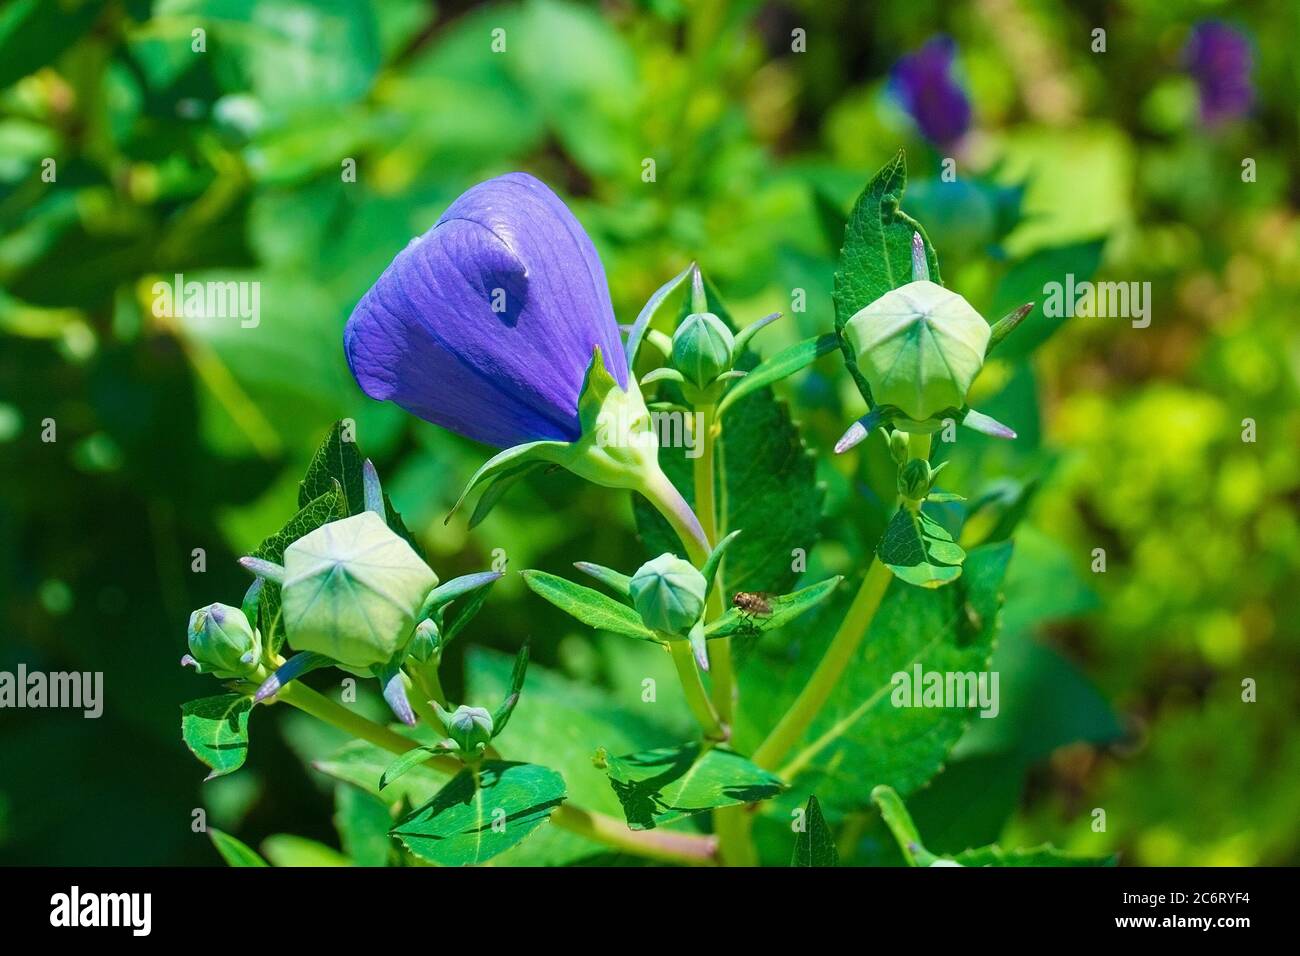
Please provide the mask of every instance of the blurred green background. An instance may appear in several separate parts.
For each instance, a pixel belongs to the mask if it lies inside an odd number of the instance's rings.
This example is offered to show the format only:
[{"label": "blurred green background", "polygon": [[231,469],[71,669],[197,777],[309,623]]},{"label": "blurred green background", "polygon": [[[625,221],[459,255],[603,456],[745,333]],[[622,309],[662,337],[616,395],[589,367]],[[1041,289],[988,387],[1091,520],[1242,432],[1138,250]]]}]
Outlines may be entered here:
[{"label": "blurred green background", "polygon": [[[1299,7],[1289,0],[1234,4],[1183,0],[906,2],[527,2],[483,5],[387,0],[11,0],[0,20],[0,669],[103,670],[107,705],[99,721],[64,711],[0,711],[0,859],[12,863],[216,863],[210,844],[190,831],[193,807],[254,845],[269,833],[291,832],[332,844],[333,783],[304,765],[331,741],[293,714],[258,711],[247,768],[212,784],[178,739],[178,704],[215,688],[179,665],[189,610],[215,600],[236,603],[248,581],[234,562],[294,511],[297,478],[333,420],[348,417],[441,577],[486,568],[500,547],[513,568],[563,570],[578,557],[625,569],[644,561],[627,502],[558,472],[520,485],[479,529],[441,520],[485,450],[363,397],[345,368],[340,331],[354,304],[397,252],[473,182],[517,168],[536,173],[569,201],[603,256],[620,322],[630,322],[650,292],[696,257],[738,318],[788,312],[759,342],[762,352],[832,328],[831,279],[843,214],[868,177],[903,145],[909,152],[908,210],[928,227],[949,284],[994,320],[1063,273],[1153,284],[1151,327],[1093,317],[1052,324],[1037,311],[978,382],[971,402],[1019,430],[1015,444],[964,443],[948,481],[968,494],[997,486],[1032,490],[1010,573],[1002,643],[1003,719],[977,723],[913,808],[935,852],[991,839],[1121,854],[1123,864],[1278,864],[1300,860],[1300,649],[1294,622],[1300,609],[1300,329]],[[828,453],[860,402],[834,355],[782,385],[827,489],[816,568],[852,574],[880,528],[862,504],[870,462]],[[507,576],[445,668],[454,699],[467,646],[512,650],[531,632],[541,666],[614,702],[647,664],[617,641],[593,639]],[[891,66],[939,33],[955,39],[957,76],[972,105],[971,132],[953,152],[928,145],[888,88]],[[1212,16],[1233,23],[1252,43],[1254,107],[1224,124],[1204,124],[1183,53],[1195,23]],[[262,324],[151,315],[150,286],[180,271],[186,278],[260,281]],[[844,862],[874,862],[870,825]],[[957,158],[957,182],[939,181],[943,156]],[[1092,573],[1093,548],[1106,549],[1106,573]],[[1244,678],[1258,683],[1258,701],[1241,701]],[[206,572],[192,571],[193,548],[205,549]],[[1106,832],[1093,832],[1093,808],[1106,810]],[[1244,418],[1256,422],[1257,442],[1242,442]],[[1093,29],[1106,30],[1106,52],[1093,52]]]}]

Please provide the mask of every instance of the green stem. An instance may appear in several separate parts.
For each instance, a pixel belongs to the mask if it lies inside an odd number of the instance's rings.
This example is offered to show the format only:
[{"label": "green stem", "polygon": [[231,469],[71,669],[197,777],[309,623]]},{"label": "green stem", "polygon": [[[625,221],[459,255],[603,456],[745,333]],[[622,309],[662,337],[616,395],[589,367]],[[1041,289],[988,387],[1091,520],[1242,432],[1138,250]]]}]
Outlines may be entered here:
[{"label": "green stem", "polygon": [[[715,405],[702,403],[694,408],[698,415],[700,454],[693,462],[694,504],[703,532],[711,547],[716,546],[719,540],[717,511],[715,495]],[[722,721],[731,724],[734,703],[735,687],[730,638],[725,637],[711,641],[709,651],[712,702]],[[720,617],[724,611],[724,592],[719,586],[711,590],[705,614],[706,623]]]},{"label": "green stem", "polygon": [[[551,820],[557,826],[622,851],[659,861],[690,865],[712,865],[716,863],[717,848],[715,838],[665,830],[632,831],[622,821],[566,802],[553,813]],[[399,756],[413,748],[416,742],[335,703],[300,682],[294,682],[281,690],[276,698],[352,735]],[[453,775],[461,769],[461,762],[451,757],[438,755],[430,757],[426,764],[436,770]]]},{"label": "green stem", "polygon": [[686,697],[689,708],[703,729],[706,738],[713,740],[726,740],[727,733],[703,685],[689,642],[681,639],[668,640],[668,647]]},{"label": "green stem", "polygon": [[640,490],[644,497],[663,515],[680,539],[690,560],[698,567],[703,566],[710,552],[710,543],[701,526],[698,518],[677,489],[661,470],[647,479]]}]

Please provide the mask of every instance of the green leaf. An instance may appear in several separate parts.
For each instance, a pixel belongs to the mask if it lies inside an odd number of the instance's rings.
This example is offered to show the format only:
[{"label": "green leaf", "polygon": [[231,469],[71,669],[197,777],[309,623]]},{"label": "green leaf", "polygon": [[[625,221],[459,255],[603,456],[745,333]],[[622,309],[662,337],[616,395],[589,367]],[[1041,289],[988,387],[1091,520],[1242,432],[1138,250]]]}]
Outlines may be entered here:
[{"label": "green leaf", "polygon": [[[354,740],[345,744],[327,757],[312,762],[313,769],[341,782],[356,786],[375,796],[380,796],[379,783],[385,772],[394,761],[391,752],[364,741]],[[396,784],[390,781],[382,795],[384,800],[403,801],[415,806],[425,802],[449,779],[449,775],[420,763],[409,771]],[[412,747],[420,745],[421,741],[412,739]]]},{"label": "green leaf", "polygon": [[575,562],[575,568],[594,578],[624,598],[629,598],[631,577],[606,567],[588,562]]},{"label": "green leaf", "polygon": [[425,804],[413,811],[390,831],[415,855],[427,861],[449,866],[481,864],[518,843],[547,819],[566,797],[564,780],[552,770],[532,764],[486,761],[475,771],[466,768]]},{"label": "green leaf", "polygon": [[350,865],[350,861],[336,850],[317,841],[291,834],[273,834],[262,841],[261,850],[274,867],[344,867]]},{"label": "green leaf", "polygon": [[[275,534],[265,539],[252,555],[279,564],[283,563],[285,549],[296,540],[325,524],[348,516],[342,488],[337,480],[333,480],[331,489],[308,502]],[[285,630],[281,616],[281,587],[270,580],[264,582],[259,599],[258,625],[271,650],[278,653],[285,640]]]},{"label": "green leaf", "polygon": [[[792,568],[791,553],[797,547],[809,553],[817,539],[825,488],[816,480],[816,465],[784,403],[777,402],[770,389],[760,389],[735,403],[724,422],[718,452],[716,501],[720,502],[719,536],[738,529],[745,532],[729,546],[722,567],[722,585],[728,601],[736,591],[757,591],[781,594],[792,590],[800,576]],[[681,552],[682,545],[660,514],[638,495],[632,503],[638,530],[645,543],[647,553]],[[660,448],[659,463],[678,490],[694,506],[693,460],[686,457],[684,448]]]},{"label": "green leaf", "polygon": [[656,633],[645,626],[636,611],[602,593],[551,574],[536,570],[525,570],[521,574],[527,586],[538,595],[590,627],[656,643],[663,643]]},{"label": "green leaf", "polygon": [[[622,809],[603,772],[593,765],[592,752],[598,742],[613,752],[630,752],[674,744],[693,723],[667,655],[659,645],[627,641],[612,634],[604,639],[607,645],[635,657],[663,663],[663,672],[646,662],[636,667],[636,680],[611,690],[569,679],[536,664],[529,668],[528,686],[511,718],[509,732],[493,742],[507,760],[515,753],[555,769],[564,777],[571,800],[590,810],[620,816]],[[564,829],[546,827],[498,861],[515,865],[560,865],[601,852],[601,846]],[[471,646],[467,655],[467,700],[495,700],[508,693],[515,657]],[[659,677],[656,697],[647,701],[641,681],[650,673]]]},{"label": "green leaf", "polygon": [[834,867],[838,865],[838,852],[832,835],[821,812],[820,806],[815,796],[810,796],[804,812],[803,821],[803,828],[797,835],[791,867]]},{"label": "green leaf", "polygon": [[[834,277],[833,294],[836,330],[840,333],[851,317],[866,306],[888,292],[912,281],[912,236],[920,232],[924,244],[931,281],[942,285],[937,257],[923,227],[900,209],[906,182],[905,153],[900,149],[893,159],[877,172],[854,204],[845,227],[844,240]],[[848,368],[863,395],[870,401],[870,388],[859,370],[851,346],[841,337],[841,343]]]},{"label": "green leaf", "polygon": [[382,791],[412,770],[426,763],[431,757],[441,753],[449,752],[441,744],[417,746],[399,756],[386,767],[379,779],[378,788]]},{"label": "green leaf", "polygon": [[651,829],[676,819],[719,807],[757,802],[778,795],[785,787],[777,776],[756,766],[739,754],[721,747],[704,748],[700,743],[689,743],[678,747],[659,749],[617,757],[604,757],[610,782],[623,808],[629,827],[634,830]]},{"label": "green leaf", "polygon": [[[860,809],[862,794],[883,783],[906,795],[932,779],[977,711],[971,707],[922,707],[895,705],[898,674],[912,675],[918,664],[924,672],[980,673],[987,670],[998,623],[1002,583],[1011,550],[1009,542],[970,551],[962,578],[951,586],[936,590],[891,584],[861,644],[816,720],[779,773],[802,794],[816,792],[822,805],[834,814]],[[839,626],[852,595],[846,587],[797,627],[780,632],[791,639],[785,643],[775,640],[758,642],[744,664],[735,738],[739,747],[753,746],[774,725],[804,685]]]},{"label": "green leaf", "polygon": [[716,414],[720,417],[733,405],[742,398],[786,378],[811,364],[817,359],[833,351],[839,346],[838,333],[827,333],[822,335],[802,341],[779,352],[760,363],[728,390],[719,403]]},{"label": "green leaf", "polygon": [[340,783],[335,788],[335,806],[334,823],[344,850],[354,865],[361,867],[384,867],[391,857],[392,844],[388,832],[392,825],[392,817],[387,803],[361,788]]},{"label": "green leaf", "polygon": [[789,594],[767,598],[772,611],[770,615],[749,615],[734,606],[706,626],[706,636],[710,639],[735,635],[753,635],[765,631],[779,629],[813,608],[831,595],[842,580],[842,576],[837,575]]},{"label": "green leaf", "polygon": [[625,345],[625,351],[629,368],[634,370],[641,344],[647,332],[652,326],[654,321],[665,302],[690,276],[695,263],[690,263],[677,275],[665,283],[654,292],[642,308],[630,330]]},{"label": "green leaf", "polygon": [[932,589],[941,587],[954,581],[961,575],[965,553],[944,529],[926,515],[917,515],[907,508],[899,508],[888,525],[877,549],[878,558],[898,577],[909,584]]},{"label": "green leaf", "polygon": [[209,827],[208,832],[210,840],[226,864],[231,867],[269,867],[268,863],[252,849],[236,838],[218,829]]},{"label": "green leaf", "polygon": [[304,508],[312,501],[334,490],[336,486],[341,490],[346,516],[358,514],[364,510],[364,498],[362,469],[363,459],[354,440],[348,440],[344,433],[344,424],[340,421],[333,425],[329,434],[316,451],[299,486],[298,502],[299,508]]},{"label": "green leaf", "polygon": [[248,718],[253,705],[250,697],[238,694],[228,694],[192,700],[182,705],[182,738],[192,753],[212,770],[207,780],[230,773],[244,764],[248,747]]},{"label": "green leaf", "polygon": [[965,850],[949,858],[939,857],[926,848],[911,816],[902,800],[891,787],[879,786],[872,790],[872,797],[886,825],[893,835],[908,865],[923,867],[941,865],[1016,867],[1032,867],[1110,866],[1116,863],[1116,857],[1085,857],[1068,854],[1048,845],[1028,849],[1004,850],[996,845]]}]

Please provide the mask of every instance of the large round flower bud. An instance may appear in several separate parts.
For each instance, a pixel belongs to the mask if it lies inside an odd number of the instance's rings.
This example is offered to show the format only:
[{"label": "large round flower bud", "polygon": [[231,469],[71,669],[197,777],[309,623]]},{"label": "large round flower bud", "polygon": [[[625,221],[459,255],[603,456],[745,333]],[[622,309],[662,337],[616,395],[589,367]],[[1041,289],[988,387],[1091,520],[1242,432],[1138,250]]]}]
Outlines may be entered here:
[{"label": "large round flower bud", "polygon": [[200,673],[211,673],[223,679],[247,676],[257,669],[261,652],[260,637],[241,609],[218,603],[194,611],[189,620],[187,639],[190,654],[182,663],[192,663]]},{"label": "large round flower bud", "polygon": [[455,742],[461,752],[470,755],[482,753],[490,743],[493,735],[493,720],[486,708],[462,705],[449,715],[439,707],[439,715],[445,725],[448,737]]},{"label": "large round flower bud", "polygon": [[294,542],[284,551],[285,580],[281,597],[288,641],[297,651],[314,651],[350,667],[364,668],[387,662],[408,641],[425,597],[439,579],[404,539],[392,531],[376,513],[368,511],[324,525]]},{"label": "large round flower bud", "polygon": [[982,365],[990,337],[990,325],[961,296],[930,281],[914,281],[885,294],[853,315],[843,331],[856,356],[858,366],[870,387],[874,404],[895,407],[913,421],[922,422],[965,405],[967,392]]},{"label": "large round flower bud", "polygon": [[658,631],[684,636],[701,617],[706,603],[707,583],[702,574],[690,563],[668,552],[641,566],[631,579],[629,592],[636,609],[647,626]]},{"label": "large round flower bud", "polygon": [[706,387],[718,376],[732,368],[735,339],[730,329],[716,314],[705,312],[688,314],[675,331],[672,340],[672,365],[693,384],[700,388]]}]

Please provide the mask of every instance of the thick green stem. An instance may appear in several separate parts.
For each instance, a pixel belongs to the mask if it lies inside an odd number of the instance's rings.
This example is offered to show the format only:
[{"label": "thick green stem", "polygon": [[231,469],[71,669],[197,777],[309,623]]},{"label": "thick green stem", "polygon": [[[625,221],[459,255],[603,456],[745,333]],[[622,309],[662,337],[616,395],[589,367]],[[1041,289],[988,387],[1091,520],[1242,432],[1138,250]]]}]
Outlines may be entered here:
[{"label": "thick green stem", "polygon": [[711,547],[697,517],[680,493],[664,473],[660,471],[647,479],[640,491],[647,500],[663,515],[680,539],[691,562],[701,567],[707,559]]},{"label": "thick green stem", "polygon": [[[553,813],[551,820],[557,826],[619,850],[654,860],[689,865],[712,865],[716,863],[717,848],[715,838],[664,830],[632,831],[620,820],[565,802]],[[276,698],[356,737],[395,754],[405,753],[417,745],[414,741],[333,702],[299,681],[282,688]],[[461,769],[460,761],[448,756],[431,756],[425,765],[452,776]]]},{"label": "thick green stem", "polygon": [[[719,540],[717,511],[715,495],[715,406],[710,403],[696,406],[699,428],[696,438],[701,453],[694,459],[693,473],[695,510],[704,533],[711,547],[716,546]],[[731,724],[734,703],[735,687],[730,638],[724,637],[711,642],[709,648],[711,687],[711,697],[715,708],[724,723]],[[720,617],[725,610],[723,589],[715,586],[711,591],[705,614],[706,623]]]},{"label": "thick green stem", "polygon": [[802,737],[828,699],[863,640],[892,577],[892,572],[876,558],[872,562],[855,598],[820,662],[796,700],[753,755],[752,759],[758,766],[773,770],[785,755]]},{"label": "thick green stem", "polygon": [[668,647],[686,697],[687,704],[703,730],[706,738],[713,740],[725,740],[727,733],[703,685],[689,642],[679,639],[668,641]]}]

